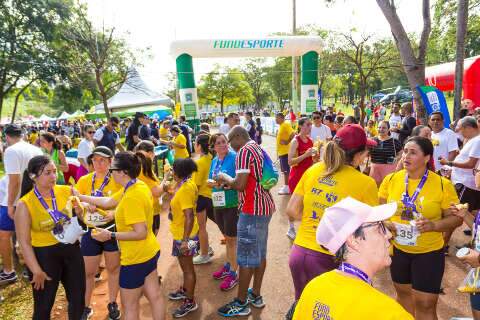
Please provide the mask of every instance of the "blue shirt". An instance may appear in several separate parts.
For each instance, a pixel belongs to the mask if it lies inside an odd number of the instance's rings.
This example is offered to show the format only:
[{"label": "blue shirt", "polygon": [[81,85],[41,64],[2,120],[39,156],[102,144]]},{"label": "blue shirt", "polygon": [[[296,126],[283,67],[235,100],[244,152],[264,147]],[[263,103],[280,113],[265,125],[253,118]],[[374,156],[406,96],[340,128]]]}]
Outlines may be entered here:
[{"label": "blue shirt", "polygon": [[[213,176],[221,172],[225,173],[234,178],[236,174],[235,165],[236,153],[230,149],[223,161],[219,161],[218,156],[212,159],[209,175],[209,179],[213,179]],[[220,208],[230,208],[238,206],[238,194],[236,190],[229,189],[227,190],[220,188],[213,188],[211,192],[225,191],[225,207],[217,207]]]}]

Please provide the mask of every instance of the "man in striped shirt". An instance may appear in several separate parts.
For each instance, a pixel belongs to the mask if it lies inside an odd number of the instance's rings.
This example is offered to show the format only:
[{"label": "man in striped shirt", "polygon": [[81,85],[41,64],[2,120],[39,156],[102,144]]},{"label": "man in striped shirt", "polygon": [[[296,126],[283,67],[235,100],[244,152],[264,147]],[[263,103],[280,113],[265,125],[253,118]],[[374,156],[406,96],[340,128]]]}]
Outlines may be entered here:
[{"label": "man in striped shirt", "polygon": [[[225,175],[219,174],[220,182],[226,184],[239,192],[239,208],[240,214],[237,227],[237,259],[239,267],[239,284],[237,297],[233,301],[218,309],[219,314],[227,317],[247,315],[251,313],[249,305],[258,308],[263,308],[265,304],[260,293],[262,281],[266,266],[266,256],[268,233],[268,226],[272,215],[275,210],[275,206],[272,196],[269,191],[265,190],[260,183],[262,176],[262,171],[264,159],[261,147],[251,139],[246,129],[240,126],[234,126],[228,134],[228,139],[231,146],[237,152],[236,165],[236,177],[232,178]],[[248,288],[253,276],[253,288]]]}]

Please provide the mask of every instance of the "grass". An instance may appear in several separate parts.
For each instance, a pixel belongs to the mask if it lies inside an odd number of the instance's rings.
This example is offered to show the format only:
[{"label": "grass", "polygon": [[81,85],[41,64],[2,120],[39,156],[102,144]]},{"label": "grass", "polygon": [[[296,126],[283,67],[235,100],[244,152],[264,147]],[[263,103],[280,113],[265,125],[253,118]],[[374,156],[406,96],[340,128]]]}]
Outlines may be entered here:
[{"label": "grass", "polygon": [[[51,108],[48,103],[41,101],[23,100],[19,102],[17,110],[17,114],[16,118],[18,117],[22,117],[30,115],[37,117],[43,114],[51,116],[55,116],[59,114],[61,110],[56,110]],[[4,102],[2,110],[1,117],[10,117],[13,112],[14,102],[14,98],[7,98]]]}]

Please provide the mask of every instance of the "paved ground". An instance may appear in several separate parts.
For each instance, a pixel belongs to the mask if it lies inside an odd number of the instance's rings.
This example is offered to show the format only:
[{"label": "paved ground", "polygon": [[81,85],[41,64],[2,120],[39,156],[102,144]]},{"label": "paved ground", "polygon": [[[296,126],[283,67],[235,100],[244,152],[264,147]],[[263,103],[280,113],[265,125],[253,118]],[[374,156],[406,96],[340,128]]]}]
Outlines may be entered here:
[{"label": "paved ground", "polygon": [[[288,200],[287,196],[277,196],[275,187],[273,192],[277,207],[277,211],[274,215],[270,225],[267,268],[262,293],[267,304],[263,310],[254,310],[248,319],[260,320],[283,319],[285,314],[293,300],[294,292],[288,264],[288,258],[291,244],[285,235],[288,221],[284,213]],[[196,267],[197,276],[196,297],[200,309],[184,319],[224,319],[216,314],[216,309],[233,298],[236,292],[236,288],[226,294],[218,289],[219,282],[212,279],[211,273],[219,268],[224,262],[225,247],[220,244],[220,233],[217,227],[209,221],[208,227],[211,245],[216,252],[212,263]],[[456,292],[456,288],[464,276],[467,268],[458,261],[451,253],[447,260],[443,286],[446,294],[440,297],[438,309],[440,320],[449,319],[454,316],[470,316],[468,296]],[[171,239],[168,229],[168,220],[164,214],[158,238],[161,244],[162,252],[159,262],[158,272],[163,278],[162,288],[164,295],[178,287],[182,278],[180,268],[176,260],[171,257]],[[106,319],[105,307],[106,309],[107,290],[106,281],[102,281],[97,286],[94,297],[94,304],[95,314],[93,319]],[[395,295],[388,270],[386,270],[374,278],[374,286],[394,297]],[[463,228],[458,228],[452,240],[452,248],[458,244],[465,243],[468,239],[462,233]],[[275,154],[275,142],[273,137],[264,137],[264,146],[271,154]],[[150,309],[145,298],[141,300],[142,308],[141,319],[151,319]],[[178,302],[168,302],[167,307],[169,315],[177,307]]]}]

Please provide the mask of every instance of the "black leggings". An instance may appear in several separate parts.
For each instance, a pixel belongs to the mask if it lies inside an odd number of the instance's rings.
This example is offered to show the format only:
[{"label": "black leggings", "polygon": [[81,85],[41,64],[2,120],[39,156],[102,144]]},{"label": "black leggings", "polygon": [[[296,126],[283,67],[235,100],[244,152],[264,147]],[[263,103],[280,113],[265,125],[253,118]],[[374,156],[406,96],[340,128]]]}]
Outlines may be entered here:
[{"label": "black leggings", "polygon": [[[45,281],[44,290],[35,290],[32,286],[33,291],[34,305],[33,320],[41,320],[50,319],[50,315],[54,304],[59,283],[61,282],[65,290],[66,296],[68,303],[68,310],[69,320],[80,320],[85,306],[85,286],[86,286],[84,261],[78,244],[60,244],[44,247],[34,247],[33,249],[37,260],[42,270],[53,280]],[[33,278],[30,272],[30,280]]]}]

